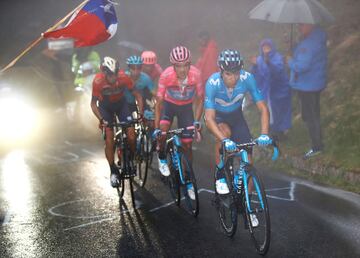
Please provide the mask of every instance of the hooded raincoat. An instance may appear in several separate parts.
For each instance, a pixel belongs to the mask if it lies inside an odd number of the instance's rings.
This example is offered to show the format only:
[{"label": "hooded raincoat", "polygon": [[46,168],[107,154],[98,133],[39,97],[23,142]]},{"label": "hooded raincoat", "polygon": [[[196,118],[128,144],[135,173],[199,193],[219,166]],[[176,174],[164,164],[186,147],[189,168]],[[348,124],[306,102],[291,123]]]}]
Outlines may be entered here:
[{"label": "hooded raincoat", "polygon": [[[257,58],[256,63],[252,68],[252,73],[254,74],[258,87],[261,91],[268,105],[270,113],[270,128],[272,132],[283,132],[291,127],[291,87],[290,89],[283,56],[277,51],[275,45],[271,39],[265,39],[261,41],[259,49],[260,54]],[[264,45],[270,46],[271,50],[266,58],[262,49]]]}]

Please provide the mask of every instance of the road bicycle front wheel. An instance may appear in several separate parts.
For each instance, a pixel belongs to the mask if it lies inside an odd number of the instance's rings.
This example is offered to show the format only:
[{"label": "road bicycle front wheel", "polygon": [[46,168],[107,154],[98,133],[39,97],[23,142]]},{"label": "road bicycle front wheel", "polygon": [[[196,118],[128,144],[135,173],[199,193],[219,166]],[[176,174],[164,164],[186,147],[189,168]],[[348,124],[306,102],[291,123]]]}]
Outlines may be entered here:
[{"label": "road bicycle front wheel", "polygon": [[[224,230],[225,234],[229,237],[233,237],[236,232],[237,228],[238,220],[238,202],[237,204],[238,199],[234,191],[232,183],[233,166],[233,162],[232,158],[229,158],[226,165],[224,169],[225,176],[230,192],[229,194],[218,194],[215,190],[215,200],[219,218],[220,224]],[[216,184],[215,186],[216,179],[214,185],[216,190]]]},{"label": "road bicycle front wheel", "polygon": [[271,230],[270,221],[270,215],[266,195],[262,181],[254,167],[250,166],[246,170],[245,174],[246,176],[245,180],[246,182],[245,189],[244,204],[246,216],[248,223],[250,233],[256,249],[259,254],[265,255],[269,249],[270,243]]},{"label": "road bicycle front wheel", "polygon": [[174,155],[168,148],[167,153],[167,160],[169,167],[170,171],[170,175],[167,178],[168,183],[170,191],[172,198],[177,206],[181,205],[180,204],[180,194],[179,177],[177,164],[174,164],[173,161],[172,155]]},{"label": "road bicycle front wheel", "polygon": [[188,212],[195,217],[197,217],[199,213],[199,203],[198,190],[195,175],[191,164],[187,156],[184,152],[184,148],[178,147],[177,154],[179,158],[179,162],[178,166],[179,168],[179,172],[183,177],[184,182],[185,180],[185,184],[181,184],[181,186],[185,200],[186,207]]},{"label": "road bicycle front wheel", "polygon": [[119,181],[119,186],[117,188],[117,192],[119,197],[122,198],[123,198],[125,186],[124,184],[124,180],[122,177]]},{"label": "road bicycle front wheel", "polygon": [[148,172],[149,164],[149,155],[150,145],[148,137],[146,134],[143,134],[140,140],[140,147],[137,167],[138,167],[136,180],[138,183],[140,187],[144,187],[146,182]]}]

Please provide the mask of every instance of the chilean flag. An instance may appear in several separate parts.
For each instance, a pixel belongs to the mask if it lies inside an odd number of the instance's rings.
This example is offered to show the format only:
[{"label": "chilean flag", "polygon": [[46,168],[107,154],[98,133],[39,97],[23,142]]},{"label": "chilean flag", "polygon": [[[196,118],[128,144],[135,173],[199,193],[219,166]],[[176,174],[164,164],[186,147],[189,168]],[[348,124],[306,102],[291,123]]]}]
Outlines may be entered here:
[{"label": "chilean flag", "polygon": [[109,0],[91,0],[85,4],[83,8],[74,13],[65,27],[60,29],[44,33],[42,37],[49,38],[73,38],[76,47],[83,47],[96,45],[111,38],[115,35],[117,28],[117,19],[115,9],[113,3]]}]

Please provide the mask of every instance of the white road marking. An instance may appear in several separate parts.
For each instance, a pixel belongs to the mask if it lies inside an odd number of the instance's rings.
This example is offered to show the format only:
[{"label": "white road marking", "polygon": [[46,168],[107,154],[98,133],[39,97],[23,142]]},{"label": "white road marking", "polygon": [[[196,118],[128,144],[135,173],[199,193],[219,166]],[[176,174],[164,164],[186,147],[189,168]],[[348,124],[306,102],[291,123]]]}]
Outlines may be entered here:
[{"label": "white road marking", "polygon": [[64,143],[70,146],[71,146],[75,145],[69,141],[65,140],[67,141],[64,141]]},{"label": "white road marking", "polygon": [[61,203],[49,209],[48,212],[54,216],[69,218],[78,219],[87,219],[102,218],[111,216],[112,215],[105,214],[101,215],[83,216],[78,216],[62,214],[54,211],[56,209],[60,207],[68,205],[73,203],[87,201],[84,199],[79,199],[81,200],[70,201]]},{"label": "white road marking", "polygon": [[[94,219],[98,218],[101,219],[87,223],[82,224],[64,229],[64,231],[68,231],[74,229],[80,228],[99,223],[116,219],[115,215],[107,214],[100,215],[84,216],[77,216],[62,214],[55,211],[55,209],[71,204],[78,202],[86,201],[84,198],[79,200],[71,201],[61,203],[49,209],[48,212],[54,216],[69,218],[78,219]],[[270,189],[266,189],[267,192],[276,191],[289,190],[289,194],[290,198],[285,198],[277,196],[267,194],[266,197],[274,199],[284,201],[295,201],[294,194],[296,182],[291,182],[290,187],[274,188]],[[167,203],[151,209],[148,212],[152,213],[176,203],[172,201]],[[198,190],[198,193],[205,192],[212,194],[216,191],[208,189],[202,188]],[[122,213],[126,213],[130,212],[129,208],[120,212]],[[136,203],[140,201],[135,200]],[[186,197],[182,197],[182,201],[183,199]]]},{"label": "white road marking", "polygon": [[99,155],[94,152],[92,152],[86,149],[82,149],[82,153],[83,152],[90,155],[94,157],[99,157]]},{"label": "white road marking", "polygon": [[107,221],[114,220],[116,218],[114,217],[110,218],[108,218],[100,220],[87,223],[78,225],[79,226],[75,226],[68,228],[64,229],[64,231],[66,231],[70,230],[84,227],[95,224],[105,222],[103,221]]}]

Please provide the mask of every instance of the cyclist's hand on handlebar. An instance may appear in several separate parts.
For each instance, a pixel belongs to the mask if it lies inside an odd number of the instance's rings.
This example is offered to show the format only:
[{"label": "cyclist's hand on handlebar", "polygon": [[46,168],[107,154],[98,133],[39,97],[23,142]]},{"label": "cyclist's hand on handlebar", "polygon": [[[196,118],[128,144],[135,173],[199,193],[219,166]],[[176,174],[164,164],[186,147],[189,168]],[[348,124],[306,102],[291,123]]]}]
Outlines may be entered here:
[{"label": "cyclist's hand on handlebar", "polygon": [[154,130],[152,136],[153,140],[154,139],[158,138],[161,134],[161,130],[157,128],[155,129]]},{"label": "cyclist's hand on handlebar", "polygon": [[272,144],[272,139],[266,134],[262,134],[255,140],[258,145],[262,146],[266,146]]},{"label": "cyclist's hand on handlebar", "polygon": [[99,129],[101,129],[101,130],[105,127],[109,125],[108,121],[107,121],[102,118],[102,119],[99,120]]},{"label": "cyclist's hand on handlebar", "polygon": [[200,121],[195,121],[194,120],[193,125],[197,131],[200,131],[202,129],[202,125]]},{"label": "cyclist's hand on handlebar", "polygon": [[224,143],[225,150],[229,152],[233,152],[237,150],[237,147],[235,142],[227,138],[226,138],[222,140],[223,145]]}]

